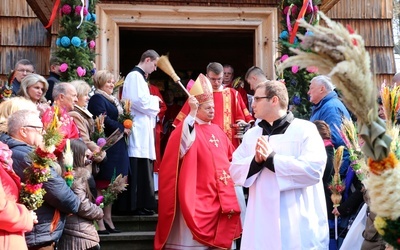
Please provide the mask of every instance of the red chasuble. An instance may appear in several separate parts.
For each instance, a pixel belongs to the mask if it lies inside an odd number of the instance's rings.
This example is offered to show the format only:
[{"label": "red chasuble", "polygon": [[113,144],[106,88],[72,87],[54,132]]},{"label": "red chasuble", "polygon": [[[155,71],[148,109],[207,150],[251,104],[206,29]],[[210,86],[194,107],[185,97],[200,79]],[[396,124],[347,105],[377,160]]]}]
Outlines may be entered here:
[{"label": "red chasuble", "polygon": [[[234,147],[236,148],[239,146],[240,142],[238,138],[235,138],[236,130],[231,128],[231,124],[236,124],[239,120],[246,121],[247,123],[255,121],[249,112],[241,97],[237,91],[231,88],[226,88],[221,91],[213,92],[213,96],[215,109],[215,117],[211,122],[220,126],[231,141]],[[190,110],[188,103],[186,102],[181,111],[175,119],[174,124],[176,126],[185,119]]]},{"label": "red chasuble", "polygon": [[161,163],[161,148],[160,144],[161,140],[161,135],[163,128],[162,122],[164,118],[165,113],[167,109],[167,107],[159,90],[158,87],[153,85],[149,84],[149,90],[151,95],[154,95],[159,97],[162,101],[161,103],[160,101],[160,110],[157,116],[158,116],[154,131],[155,135],[155,143],[156,159],[154,162],[154,172],[158,172],[160,161]]},{"label": "red chasuble", "polygon": [[186,223],[196,241],[208,246],[226,249],[230,248],[234,239],[238,238],[242,230],[240,219],[240,210],[232,180],[229,173],[229,168],[233,147],[224,133],[218,126],[211,124],[200,125],[195,123],[196,139],[182,160],[179,159],[179,152],[182,130],[182,123],[172,133],[161,164],[159,174],[159,216],[154,245],[155,249],[162,249],[168,239],[176,213],[178,204]]}]

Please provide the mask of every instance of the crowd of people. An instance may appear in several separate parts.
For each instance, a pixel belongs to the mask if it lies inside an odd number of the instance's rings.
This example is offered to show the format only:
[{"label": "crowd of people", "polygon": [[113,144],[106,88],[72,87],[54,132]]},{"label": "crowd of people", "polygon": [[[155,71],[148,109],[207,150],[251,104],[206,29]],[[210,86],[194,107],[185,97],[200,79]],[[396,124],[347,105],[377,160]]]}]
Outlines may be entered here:
[{"label": "crowd of people", "polygon": [[[36,73],[32,63],[25,59],[16,62],[12,82],[12,95],[0,103],[0,249],[100,249],[99,234],[121,233],[112,222],[112,215],[152,215],[158,213],[158,222],[154,243],[154,249],[327,249],[332,250],[339,249],[347,231],[343,230],[338,240],[334,233],[334,217],[340,217],[340,226],[347,228],[363,203],[364,187],[352,172],[348,151],[344,153],[340,175],[346,184],[343,200],[339,207],[334,207],[330,198],[329,184],[332,179],[335,148],[346,145],[338,130],[341,126],[344,118],[351,119],[350,114],[341,101],[330,78],[321,74],[311,80],[308,94],[313,105],[310,121],[296,118],[289,109],[289,95],[282,81],[268,80],[262,69],[255,66],[249,68],[244,78],[253,94],[249,96],[240,79],[234,79],[234,70],[231,65],[212,62],[205,67],[205,72],[192,81],[190,88],[201,89],[201,94],[189,95],[183,107],[174,102],[174,93],[168,89],[162,95],[157,87],[149,83],[149,75],[156,70],[160,55],[155,50],[147,50],[142,55],[138,63],[126,77],[120,99],[115,94],[115,76],[107,70],[98,70],[93,77],[94,89],[84,81],[60,82],[60,59],[50,58],[51,73],[48,79]],[[57,160],[50,167],[50,178],[42,183],[45,193],[43,205],[33,211],[19,202],[19,192],[27,177],[23,172],[34,164],[31,158],[33,150],[44,145],[45,122],[60,111],[62,123],[58,128],[62,136],[61,142],[55,147],[54,154]],[[127,188],[114,202],[103,207],[98,204],[97,200],[118,175],[127,176]],[[118,132],[119,138],[106,151],[92,138],[101,117],[105,138]],[[68,186],[64,178],[63,162],[67,146],[73,153],[74,183]],[[129,101],[134,126],[128,127],[119,118],[124,112],[124,101]],[[384,249],[384,244],[375,231],[377,249]],[[247,128],[239,137],[238,127]],[[248,190],[247,200],[243,190]]]}]

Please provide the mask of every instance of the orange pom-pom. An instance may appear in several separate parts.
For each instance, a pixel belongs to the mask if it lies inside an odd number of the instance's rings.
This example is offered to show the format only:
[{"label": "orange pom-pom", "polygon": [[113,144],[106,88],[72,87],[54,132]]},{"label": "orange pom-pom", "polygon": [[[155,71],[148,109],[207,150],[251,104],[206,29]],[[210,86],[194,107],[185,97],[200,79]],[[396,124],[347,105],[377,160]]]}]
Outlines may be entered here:
[{"label": "orange pom-pom", "polygon": [[130,129],[131,129],[133,125],[133,121],[129,119],[125,119],[127,120],[124,120],[123,125],[125,128]]}]

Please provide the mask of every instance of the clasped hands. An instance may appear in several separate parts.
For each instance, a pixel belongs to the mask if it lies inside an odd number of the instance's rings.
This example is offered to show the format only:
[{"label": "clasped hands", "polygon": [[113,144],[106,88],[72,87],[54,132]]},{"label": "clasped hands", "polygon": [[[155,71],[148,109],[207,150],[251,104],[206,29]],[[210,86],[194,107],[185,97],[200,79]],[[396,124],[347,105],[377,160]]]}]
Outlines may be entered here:
[{"label": "clasped hands", "polygon": [[272,152],[273,150],[271,146],[268,141],[266,136],[262,136],[257,139],[257,142],[255,150],[255,161],[258,163],[264,162]]}]

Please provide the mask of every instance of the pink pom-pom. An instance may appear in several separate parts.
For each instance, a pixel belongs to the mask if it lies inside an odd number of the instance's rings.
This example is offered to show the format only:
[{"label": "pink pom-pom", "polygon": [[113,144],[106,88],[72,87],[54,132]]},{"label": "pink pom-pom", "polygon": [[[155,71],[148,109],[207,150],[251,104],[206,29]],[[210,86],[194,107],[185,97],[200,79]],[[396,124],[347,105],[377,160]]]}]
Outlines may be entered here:
[{"label": "pink pom-pom", "polygon": [[85,6],[83,10],[83,14],[85,17],[88,13],[88,11],[86,7]]},{"label": "pink pom-pom", "polygon": [[189,92],[190,90],[193,86],[195,82],[194,80],[190,79],[190,80],[187,85],[186,88]]},{"label": "pink pom-pom", "polygon": [[318,6],[316,4],[313,8],[314,12],[318,12],[319,10]]},{"label": "pink pom-pom", "polygon": [[316,73],[318,70],[318,68],[314,66],[310,66],[305,69],[310,73]]},{"label": "pink pom-pom", "polygon": [[76,71],[79,77],[81,77],[85,75],[86,73],[86,69],[83,68],[79,66]]},{"label": "pink pom-pom", "polygon": [[106,143],[106,139],[104,138],[100,138],[97,140],[97,144],[99,147],[103,147]]},{"label": "pink pom-pom", "polygon": [[309,5],[308,4],[306,11],[307,14],[311,13],[312,11],[313,13],[313,6]]},{"label": "pink pom-pom", "polygon": [[66,63],[62,63],[60,66],[60,71],[62,72],[66,72],[68,68],[68,64]]},{"label": "pink pom-pom", "polygon": [[289,10],[289,6],[286,6],[283,10],[283,14],[286,15],[287,15],[287,14]]},{"label": "pink pom-pom", "polygon": [[95,204],[98,206],[102,205],[100,204],[103,203],[104,199],[104,197],[102,196],[98,196],[95,201]]},{"label": "pink pom-pom", "polygon": [[280,61],[281,59],[281,62],[283,62],[289,58],[290,57],[286,54],[285,54],[281,57]]},{"label": "pink pom-pom", "polygon": [[96,44],[94,40],[91,40],[89,43],[89,48],[93,49],[94,48]]},{"label": "pink pom-pom", "polygon": [[80,15],[80,12],[82,8],[82,6],[77,6],[76,5],[75,10],[76,15]]},{"label": "pink pom-pom", "polygon": [[298,72],[299,68],[299,66],[295,65],[294,66],[293,65],[291,69],[292,73],[296,74]]},{"label": "pink pom-pom", "polygon": [[70,5],[66,4],[64,4],[61,9],[61,12],[66,15],[69,15],[71,13],[72,9]]}]

